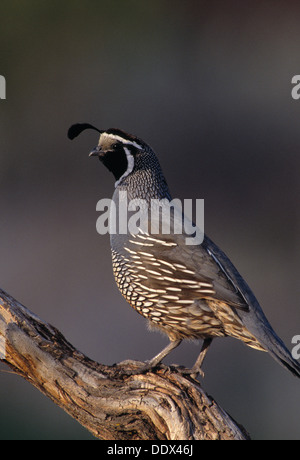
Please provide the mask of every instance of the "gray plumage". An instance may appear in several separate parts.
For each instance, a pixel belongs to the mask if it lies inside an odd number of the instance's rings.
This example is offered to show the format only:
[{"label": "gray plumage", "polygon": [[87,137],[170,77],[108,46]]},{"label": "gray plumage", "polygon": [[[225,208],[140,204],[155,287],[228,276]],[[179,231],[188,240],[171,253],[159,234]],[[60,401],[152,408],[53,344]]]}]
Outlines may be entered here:
[{"label": "gray plumage", "polygon": [[[236,338],[256,349],[269,352],[276,360],[291,371],[296,376],[300,377],[300,364],[292,358],[289,351],[270,325],[253,293],[226,255],[205,235],[203,243],[192,247],[185,244],[185,234],[153,234],[150,230],[134,234],[111,234],[111,242],[113,271],[118,287],[125,298],[136,311],[148,319],[152,326],[166,333],[171,343],[145,365],[145,370],[155,366],[184,339],[204,339],[204,345],[196,362],[190,372],[196,374],[201,371],[201,366],[207,350],[213,338],[229,336]],[[149,204],[154,199],[171,201],[171,197],[167,184],[156,156],[152,149],[141,139],[117,129],[99,130],[88,124],[79,124],[71,126],[68,136],[72,139],[85,129],[90,128],[100,132],[99,144],[90,154],[99,158],[115,176],[116,184],[113,200],[118,208],[120,193],[126,192],[128,200],[139,199],[145,200]],[[149,215],[143,218],[149,221]]]}]

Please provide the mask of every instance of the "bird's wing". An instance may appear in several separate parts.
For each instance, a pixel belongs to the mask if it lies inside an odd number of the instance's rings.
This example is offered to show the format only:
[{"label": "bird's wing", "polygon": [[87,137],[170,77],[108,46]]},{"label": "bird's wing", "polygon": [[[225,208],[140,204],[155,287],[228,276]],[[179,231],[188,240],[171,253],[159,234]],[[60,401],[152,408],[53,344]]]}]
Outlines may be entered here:
[{"label": "bird's wing", "polygon": [[125,249],[131,255],[133,262],[132,272],[136,263],[138,270],[144,270],[145,285],[155,285],[156,289],[167,292],[170,296],[188,300],[205,298],[206,299],[223,301],[235,308],[245,310],[249,308],[239,290],[223,270],[206,248],[201,245],[191,246],[185,244],[185,235],[165,235],[152,235],[140,233],[130,237]]}]

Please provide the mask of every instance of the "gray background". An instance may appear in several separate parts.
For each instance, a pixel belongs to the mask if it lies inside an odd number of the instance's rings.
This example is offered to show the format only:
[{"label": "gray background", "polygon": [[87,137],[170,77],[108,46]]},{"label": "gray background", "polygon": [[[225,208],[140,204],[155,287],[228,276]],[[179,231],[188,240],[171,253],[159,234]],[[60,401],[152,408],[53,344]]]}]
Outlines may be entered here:
[{"label": "gray background", "polygon": [[[112,277],[109,237],[96,234],[96,202],[113,193],[113,177],[94,159],[88,159],[88,152],[97,142],[97,133],[90,131],[71,143],[66,137],[67,128],[74,122],[85,121],[102,128],[118,127],[138,135],[157,151],[174,198],[205,198],[205,231],[230,257],[253,289],[271,323],[290,349],[292,337],[300,332],[299,289],[299,190],[300,102],[291,98],[291,77],[300,73],[300,10],[298,2],[288,1],[231,2],[160,0],[148,1],[28,1],[1,0],[0,72],[7,80],[7,101],[0,100],[0,220],[1,287],[45,320],[56,326],[80,350],[97,361],[110,364],[129,358],[143,360],[152,357],[168,340],[156,333],[147,332],[145,320],[132,310],[119,293]],[[266,354],[250,349],[232,338],[214,341],[205,363],[204,388],[256,439],[299,439],[299,435],[300,383]],[[89,433],[27,383],[0,363],[0,439],[92,439]],[[201,344],[185,343],[166,360],[190,366],[197,356]]]}]

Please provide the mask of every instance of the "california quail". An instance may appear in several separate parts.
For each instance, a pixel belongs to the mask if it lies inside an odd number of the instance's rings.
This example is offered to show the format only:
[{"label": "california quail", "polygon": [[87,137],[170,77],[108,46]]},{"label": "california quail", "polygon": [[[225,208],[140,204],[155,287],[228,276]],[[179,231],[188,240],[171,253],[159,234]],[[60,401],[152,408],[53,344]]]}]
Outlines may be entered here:
[{"label": "california quail", "polygon": [[[149,230],[136,233],[112,232],[111,237],[112,262],[115,279],[122,294],[134,309],[149,320],[150,324],[168,335],[170,342],[163,350],[146,364],[144,370],[154,367],[185,339],[204,339],[202,351],[189,373],[196,374],[201,372],[201,365],[209,345],[214,337],[230,336],[241,340],[251,347],[268,352],[279,362],[300,378],[300,365],[293,358],[284,344],[271,327],[253,293],[226,255],[205,235],[202,243],[192,246],[185,244],[185,234],[177,234],[153,233]],[[113,201],[118,208],[121,194],[126,192],[127,201],[139,199],[150,205],[150,200],[163,200],[170,202],[171,196],[165,179],[156,156],[151,147],[137,137],[118,129],[99,130],[91,125],[86,123],[72,125],[68,132],[68,138],[73,139],[86,129],[94,129],[100,133],[98,146],[93,149],[89,156],[98,156],[99,160],[114,174],[116,181]]]}]

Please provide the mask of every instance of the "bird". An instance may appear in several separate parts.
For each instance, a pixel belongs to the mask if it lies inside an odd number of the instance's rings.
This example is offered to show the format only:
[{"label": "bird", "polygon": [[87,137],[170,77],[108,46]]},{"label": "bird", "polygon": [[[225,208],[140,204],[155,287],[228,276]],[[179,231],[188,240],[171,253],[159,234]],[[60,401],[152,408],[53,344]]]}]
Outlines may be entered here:
[{"label": "bird", "polygon": [[[150,329],[159,330],[168,336],[169,342],[162,350],[151,359],[145,362],[140,372],[151,370],[157,367],[170,352],[180,345],[183,340],[195,339],[203,341],[200,352],[193,366],[183,371],[194,377],[203,374],[202,367],[204,359],[213,340],[218,337],[234,337],[254,349],[267,352],[294,375],[300,378],[300,364],[294,359],[286,346],[271,326],[253,292],[225,253],[205,234],[201,242],[194,245],[186,245],[186,233],[164,233],[160,230],[153,232],[146,226],[142,231],[142,224],[140,232],[114,232],[110,234],[113,274],[118,287],[122,295],[135,310],[149,321]],[[126,192],[127,203],[133,200],[138,200],[150,206],[153,199],[169,203],[173,200],[157,156],[152,148],[140,138],[117,128],[101,130],[88,123],[75,123],[68,129],[68,138],[72,140],[87,129],[95,130],[100,134],[98,143],[88,155],[98,158],[115,177],[115,188],[112,199],[118,209],[120,196]],[[176,219],[184,219],[184,215],[177,214]]]}]

